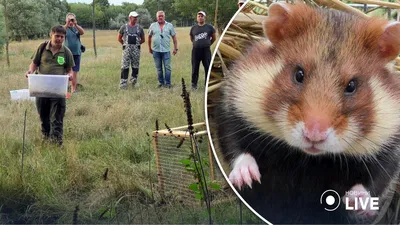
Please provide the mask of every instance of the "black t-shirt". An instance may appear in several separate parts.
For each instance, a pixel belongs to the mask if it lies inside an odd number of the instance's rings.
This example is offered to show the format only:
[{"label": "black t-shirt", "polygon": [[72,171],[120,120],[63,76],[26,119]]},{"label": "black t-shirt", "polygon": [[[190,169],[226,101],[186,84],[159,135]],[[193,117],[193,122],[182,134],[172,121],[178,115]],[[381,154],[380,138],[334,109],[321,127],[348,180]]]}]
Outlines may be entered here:
[{"label": "black t-shirt", "polygon": [[209,24],[206,24],[202,26],[199,26],[198,24],[194,26],[193,26],[190,31],[190,36],[192,37],[193,43],[193,47],[196,48],[200,48],[209,47],[211,46],[211,42],[212,34],[216,33],[215,32],[215,30],[213,26]]}]

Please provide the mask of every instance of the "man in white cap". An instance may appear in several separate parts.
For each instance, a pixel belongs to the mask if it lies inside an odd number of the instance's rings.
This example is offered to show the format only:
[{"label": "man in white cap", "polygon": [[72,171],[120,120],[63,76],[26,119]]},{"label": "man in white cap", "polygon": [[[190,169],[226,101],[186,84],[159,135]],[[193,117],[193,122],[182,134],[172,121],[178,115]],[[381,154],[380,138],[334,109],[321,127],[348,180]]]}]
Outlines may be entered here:
[{"label": "man in white cap", "polygon": [[205,82],[206,84],[207,76],[208,72],[211,61],[211,52],[210,48],[216,39],[215,30],[213,26],[205,23],[206,15],[205,11],[199,11],[197,14],[197,24],[192,27],[190,31],[190,38],[193,44],[191,61],[192,63],[192,89],[197,89],[197,85],[199,76],[199,70],[200,62],[202,62],[204,68],[205,74]]},{"label": "man in white cap", "polygon": [[129,23],[122,25],[119,31],[118,36],[118,40],[122,45],[123,52],[121,64],[121,68],[120,89],[126,89],[128,85],[129,69],[130,65],[132,68],[132,75],[131,82],[133,86],[137,83],[138,75],[139,71],[140,53],[140,45],[145,42],[145,38],[143,29],[138,23],[138,18],[139,14],[134,11],[129,14]]}]

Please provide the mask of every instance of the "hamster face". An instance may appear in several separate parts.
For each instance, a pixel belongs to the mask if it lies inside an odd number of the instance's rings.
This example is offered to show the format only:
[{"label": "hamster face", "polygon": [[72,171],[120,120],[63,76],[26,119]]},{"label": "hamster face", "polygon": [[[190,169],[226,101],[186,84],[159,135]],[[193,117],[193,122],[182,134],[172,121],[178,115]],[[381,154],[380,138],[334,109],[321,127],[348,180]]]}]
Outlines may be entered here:
[{"label": "hamster face", "polygon": [[286,143],[311,155],[342,153],[349,155],[369,155],[373,154],[394,139],[400,128],[400,87],[399,76],[393,69],[392,61],[399,54],[400,44],[400,24],[373,18],[367,20],[338,11],[314,9],[301,5],[274,3],[270,8],[270,15],[264,24],[266,35],[270,42],[260,42],[250,50],[244,61],[238,62],[226,82],[225,92],[236,111],[254,127]]}]

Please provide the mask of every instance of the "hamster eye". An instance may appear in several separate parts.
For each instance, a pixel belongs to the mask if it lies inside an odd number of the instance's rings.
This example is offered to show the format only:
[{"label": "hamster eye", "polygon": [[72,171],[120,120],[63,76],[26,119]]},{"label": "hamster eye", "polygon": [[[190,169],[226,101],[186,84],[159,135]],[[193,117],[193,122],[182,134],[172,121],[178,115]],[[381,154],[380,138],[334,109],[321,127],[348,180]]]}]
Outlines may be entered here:
[{"label": "hamster eye", "polygon": [[351,80],[348,84],[345,89],[345,94],[351,94],[355,92],[356,90],[357,82],[355,80]]},{"label": "hamster eye", "polygon": [[294,77],[295,81],[299,83],[303,83],[304,77],[304,71],[301,67],[297,67],[295,72]]}]

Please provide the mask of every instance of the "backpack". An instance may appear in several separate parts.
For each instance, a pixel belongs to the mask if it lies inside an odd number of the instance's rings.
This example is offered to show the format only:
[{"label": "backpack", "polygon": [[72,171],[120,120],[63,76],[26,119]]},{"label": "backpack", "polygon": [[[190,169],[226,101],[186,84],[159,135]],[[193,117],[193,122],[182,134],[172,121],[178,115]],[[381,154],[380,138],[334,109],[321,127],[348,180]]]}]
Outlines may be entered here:
[{"label": "backpack", "polygon": [[40,60],[38,65],[36,66],[39,67],[41,63],[41,59],[43,52],[45,49],[49,41],[44,41],[46,42],[42,43],[42,45],[40,49],[39,56]]}]

